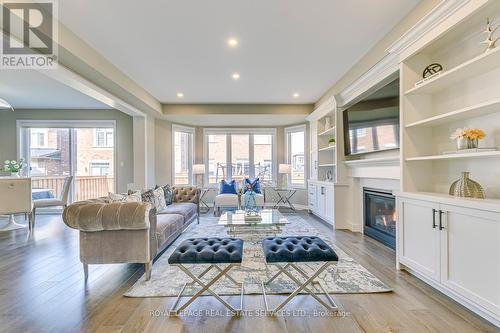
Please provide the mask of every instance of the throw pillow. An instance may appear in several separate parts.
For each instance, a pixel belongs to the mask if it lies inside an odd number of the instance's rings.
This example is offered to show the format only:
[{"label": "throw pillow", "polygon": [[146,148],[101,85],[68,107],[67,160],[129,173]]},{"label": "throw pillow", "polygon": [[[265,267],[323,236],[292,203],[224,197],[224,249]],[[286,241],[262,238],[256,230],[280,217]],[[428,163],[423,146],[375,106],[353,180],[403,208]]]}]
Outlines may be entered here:
[{"label": "throw pillow", "polygon": [[173,193],[171,188],[169,184],[166,184],[166,185],[159,187],[158,185],[157,188],[162,188],[164,192],[165,202],[167,206],[172,204],[173,200]]},{"label": "throw pillow", "polygon": [[232,181],[228,182],[225,180],[221,180],[219,192],[221,194],[237,194],[236,185],[236,184],[235,180],[230,180]]},{"label": "throw pillow", "polygon": [[156,210],[158,212],[166,208],[165,198],[164,196],[164,192],[162,188],[156,188],[158,189],[153,189],[146,191],[142,193],[142,201],[150,203]]},{"label": "throw pillow", "polygon": [[140,192],[134,192],[130,194],[120,194],[108,192],[108,196],[110,201],[113,202],[140,202],[142,201],[141,194]]},{"label": "throw pillow", "polygon": [[261,189],[260,183],[260,179],[258,178],[257,178],[252,181],[248,178],[245,178],[244,183],[244,193],[246,193],[248,189],[248,185],[250,185],[254,192],[258,194],[262,194]]}]

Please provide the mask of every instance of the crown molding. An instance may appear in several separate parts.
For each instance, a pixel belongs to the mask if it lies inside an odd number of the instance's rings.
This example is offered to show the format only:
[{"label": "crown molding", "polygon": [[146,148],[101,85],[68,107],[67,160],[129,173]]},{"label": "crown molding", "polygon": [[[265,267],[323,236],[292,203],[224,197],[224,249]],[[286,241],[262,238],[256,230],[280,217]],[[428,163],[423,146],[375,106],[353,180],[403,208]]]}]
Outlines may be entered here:
[{"label": "crown molding", "polygon": [[335,112],[337,104],[336,97],[332,96],[328,98],[318,107],[310,114],[306,117],[306,121],[311,121],[318,120],[326,115],[331,112]]},{"label": "crown molding", "polygon": [[[369,90],[378,86],[383,86],[398,76],[400,57],[402,53],[419,39],[439,24],[446,20],[460,9],[473,0],[443,0],[430,12],[426,15],[411,28],[386,49],[387,54],[378,62],[366,72],[335,96],[336,98],[337,106],[344,109],[358,101],[367,95]],[[318,109],[322,107],[323,104],[318,107]]]}]

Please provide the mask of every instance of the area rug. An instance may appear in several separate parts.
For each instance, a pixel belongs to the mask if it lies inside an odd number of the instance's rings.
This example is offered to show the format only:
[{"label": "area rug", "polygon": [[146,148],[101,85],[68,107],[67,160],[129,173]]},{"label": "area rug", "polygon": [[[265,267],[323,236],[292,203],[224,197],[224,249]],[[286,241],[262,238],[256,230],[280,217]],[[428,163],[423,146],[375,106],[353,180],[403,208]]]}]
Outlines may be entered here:
[{"label": "area rug", "polygon": [[[375,293],[388,292],[392,290],[362,266],[331,242],[328,236],[320,232],[301,217],[295,214],[285,215],[290,223],[283,228],[281,235],[310,235],[320,237],[332,247],[339,257],[338,265],[332,266],[317,278],[324,285],[327,292],[336,294]],[[217,237],[228,236],[224,228],[218,225],[218,219],[214,217],[203,217],[199,225],[195,223],[179,237],[162,255],[154,264],[150,281],[146,281],[144,275],[123,295],[130,297],[157,297],[176,296],[184,283],[190,280],[181,270],[168,264],[168,258],[175,248],[185,239],[203,237]],[[237,281],[245,281],[245,295],[256,294],[262,294],[261,283],[272,277],[277,270],[274,266],[266,266],[260,241],[264,236],[257,237],[244,237],[244,253],[241,267],[232,269],[229,274]],[[296,287],[290,280],[283,276],[273,281],[265,291],[269,294],[283,294],[291,292]],[[237,295],[241,292],[230,280],[223,278],[212,288],[221,295]],[[192,295],[199,289],[195,286],[191,287],[187,286],[184,295]],[[192,266],[194,272],[202,272],[202,267]],[[313,263],[301,266],[307,270],[307,265],[314,265]],[[215,269],[211,273],[216,274]]]}]

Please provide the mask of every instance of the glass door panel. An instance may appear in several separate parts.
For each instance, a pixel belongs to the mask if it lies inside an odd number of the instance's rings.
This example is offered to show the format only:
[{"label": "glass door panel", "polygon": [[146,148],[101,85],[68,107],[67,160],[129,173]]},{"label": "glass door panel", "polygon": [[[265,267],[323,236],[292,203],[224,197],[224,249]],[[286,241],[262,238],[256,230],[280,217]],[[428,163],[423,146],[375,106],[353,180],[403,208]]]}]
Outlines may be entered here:
[{"label": "glass door panel", "polygon": [[250,166],[249,141],[249,134],[231,134],[231,157],[232,171],[231,175],[233,180],[242,181],[245,177],[249,177]]},{"label": "glass door panel", "polygon": [[74,154],[75,158],[74,171],[75,176],[74,181],[76,201],[78,201],[105,196],[110,192],[114,192],[115,184],[115,177],[114,172],[115,168],[114,153],[114,128],[74,128]]},{"label": "glass door panel", "polygon": [[265,184],[272,184],[273,178],[273,166],[272,162],[273,152],[273,136],[266,134],[254,134],[254,153],[255,173],[255,177],[259,177],[261,182]]},{"label": "glass door panel", "polygon": [[70,129],[66,128],[30,128],[25,130],[26,143],[27,145],[24,150],[28,165],[29,173],[32,178],[32,186],[35,190],[33,195],[34,199],[56,198],[60,197],[62,190],[65,177],[71,175],[71,147],[70,143],[71,137]]},{"label": "glass door panel", "polygon": [[208,184],[215,184],[219,182],[223,179],[226,179],[228,174],[227,163],[227,134],[222,134],[220,135],[208,135]]}]

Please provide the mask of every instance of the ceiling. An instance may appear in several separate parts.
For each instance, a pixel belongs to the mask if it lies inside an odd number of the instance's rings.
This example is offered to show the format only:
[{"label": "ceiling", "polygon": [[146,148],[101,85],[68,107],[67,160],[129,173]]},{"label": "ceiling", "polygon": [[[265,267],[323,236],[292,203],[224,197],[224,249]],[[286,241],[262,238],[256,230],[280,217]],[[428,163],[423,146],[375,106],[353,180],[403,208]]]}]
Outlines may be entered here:
[{"label": "ceiling", "polygon": [[16,109],[109,109],[109,107],[84,94],[79,92],[74,89],[44,75],[34,70],[2,70],[0,73],[0,97],[8,102]]},{"label": "ceiling", "polygon": [[[318,0],[314,1],[292,0],[255,0],[249,1],[227,0],[205,1],[183,0],[151,0],[146,2],[115,0],[72,0],[59,2],[59,18],[67,27],[84,40],[162,103],[313,103],[368,51],[378,41],[417,4],[419,0]],[[227,46],[227,39],[235,37],[240,44],[234,48]],[[231,77],[234,72],[240,73],[240,79],[236,81]],[[181,100],[175,96],[178,92],[185,94]],[[292,97],[298,92],[299,98]]]}]

